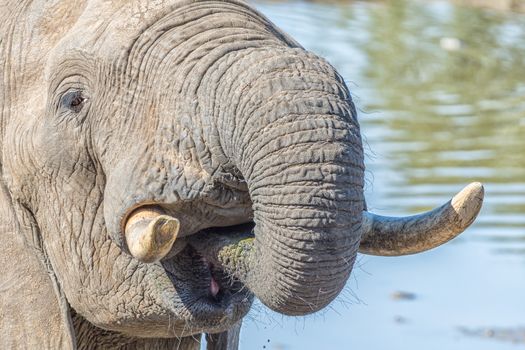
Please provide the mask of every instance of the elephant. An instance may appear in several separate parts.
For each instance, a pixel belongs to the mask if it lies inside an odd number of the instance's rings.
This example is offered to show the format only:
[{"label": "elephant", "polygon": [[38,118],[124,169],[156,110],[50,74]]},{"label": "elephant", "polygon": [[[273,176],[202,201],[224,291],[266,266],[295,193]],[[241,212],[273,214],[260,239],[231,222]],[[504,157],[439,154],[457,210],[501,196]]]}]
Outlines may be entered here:
[{"label": "elephant", "polygon": [[417,253],[441,245],[465,230],[475,219],[483,202],[483,185],[473,182],[442,206],[417,216],[385,217],[367,211],[364,195],[364,155],[356,109],[344,80],[328,62],[304,48],[242,0],[75,0],[0,0],[0,58],[2,77],[0,88],[1,205],[0,300],[0,348],[99,349],[199,349],[201,334],[207,334],[209,349],[236,349],[240,324],[255,297],[271,309],[283,314],[301,316],[321,310],[337,297],[351,273],[357,253],[392,256]]}]

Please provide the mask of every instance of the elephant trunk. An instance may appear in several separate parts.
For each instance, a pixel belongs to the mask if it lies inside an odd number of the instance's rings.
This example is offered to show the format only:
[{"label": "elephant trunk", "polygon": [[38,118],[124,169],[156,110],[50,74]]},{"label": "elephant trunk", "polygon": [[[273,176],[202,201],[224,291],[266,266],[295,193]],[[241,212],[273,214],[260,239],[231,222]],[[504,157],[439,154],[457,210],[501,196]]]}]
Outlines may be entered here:
[{"label": "elephant trunk", "polygon": [[238,69],[244,70],[243,85],[229,90],[234,93],[242,91],[234,100],[239,102],[230,106],[231,125],[219,129],[220,139],[226,154],[246,181],[252,202],[254,226],[254,237],[249,249],[238,250],[242,264],[233,262],[235,254],[223,254],[231,271],[239,276],[262,302],[275,311],[290,315],[302,315],[318,311],[334,299],[344,286],[353,266],[359,244],[363,205],[363,155],[359,129],[350,95],[344,83],[331,66],[319,58],[300,49],[273,50],[272,56],[262,60],[255,55],[246,55],[238,67],[230,69],[230,75],[239,75]]}]

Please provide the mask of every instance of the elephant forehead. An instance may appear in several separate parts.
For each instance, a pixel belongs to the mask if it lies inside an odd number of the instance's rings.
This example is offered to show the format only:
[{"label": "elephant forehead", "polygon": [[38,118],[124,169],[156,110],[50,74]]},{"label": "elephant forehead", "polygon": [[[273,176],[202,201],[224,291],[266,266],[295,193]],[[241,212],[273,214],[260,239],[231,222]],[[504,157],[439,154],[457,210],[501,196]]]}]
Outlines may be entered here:
[{"label": "elephant forehead", "polygon": [[[219,3],[207,1],[177,0],[167,0],[143,1],[90,1],[75,23],[54,48],[49,56],[47,68],[49,72],[56,71],[56,63],[61,63],[70,58],[79,58],[78,53],[99,60],[114,64],[120,59],[128,60],[129,56],[134,54],[138,61],[142,61],[149,51],[158,50],[157,55],[161,57],[181,43],[187,41],[190,37],[209,30],[221,25],[211,21],[201,21],[202,17],[213,15],[226,19],[223,13],[228,12],[230,15],[227,22],[229,26],[233,26],[232,21],[236,16],[241,16],[240,21],[245,23],[246,16],[258,17],[247,9],[247,5],[242,2],[232,0]],[[177,35],[163,35],[168,32],[173,33],[176,30]],[[194,26],[195,20],[199,20],[196,29]],[[182,27],[191,27],[185,32]]]},{"label": "elephant forehead", "polygon": [[[95,54],[99,58],[113,58],[120,53],[127,51],[134,40],[148,27],[172,9],[176,1],[157,0],[159,1],[89,1],[80,15],[61,18],[62,21],[74,22],[69,24],[69,29],[63,36],[50,53],[49,60],[53,62],[58,62],[69,56],[73,52],[81,52],[85,54]],[[39,23],[40,30],[53,35],[53,31],[49,29],[49,21],[42,19]],[[63,2],[62,7],[70,6],[70,3]]]}]

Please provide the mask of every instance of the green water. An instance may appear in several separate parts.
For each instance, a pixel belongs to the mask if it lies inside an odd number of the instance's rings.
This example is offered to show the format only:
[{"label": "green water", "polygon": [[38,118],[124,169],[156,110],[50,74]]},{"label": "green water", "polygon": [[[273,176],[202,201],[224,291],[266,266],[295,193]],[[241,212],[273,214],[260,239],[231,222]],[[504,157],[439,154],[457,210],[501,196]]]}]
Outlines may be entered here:
[{"label": "green water", "polygon": [[[525,345],[502,339],[485,330],[493,327],[511,331],[525,326],[525,15],[489,11],[468,7],[457,7],[443,1],[390,1],[382,2],[320,3],[304,2],[257,2],[256,6],[273,21],[307,48],[327,58],[345,78],[358,107],[367,156],[366,192],[369,209],[382,214],[410,214],[442,204],[471,181],[482,181],[486,189],[485,205],[475,225],[451,243],[427,253],[399,258],[359,256],[354,272],[343,294],[323,313],[304,318],[288,318],[272,313],[258,304],[245,321],[241,339],[241,349],[519,349]],[[391,296],[399,290],[414,293],[415,299],[400,300]]]}]

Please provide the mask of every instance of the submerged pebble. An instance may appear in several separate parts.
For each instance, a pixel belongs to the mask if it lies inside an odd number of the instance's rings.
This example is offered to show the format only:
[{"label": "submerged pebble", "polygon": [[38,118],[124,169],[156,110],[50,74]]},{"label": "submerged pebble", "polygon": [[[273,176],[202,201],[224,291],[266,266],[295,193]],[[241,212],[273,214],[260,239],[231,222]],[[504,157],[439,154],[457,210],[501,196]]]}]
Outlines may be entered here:
[{"label": "submerged pebble", "polygon": [[408,292],[404,291],[397,291],[391,294],[391,298],[394,300],[404,300],[408,301],[415,300],[417,297],[415,293]]}]

